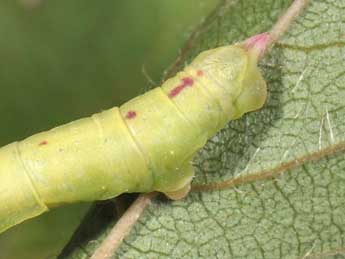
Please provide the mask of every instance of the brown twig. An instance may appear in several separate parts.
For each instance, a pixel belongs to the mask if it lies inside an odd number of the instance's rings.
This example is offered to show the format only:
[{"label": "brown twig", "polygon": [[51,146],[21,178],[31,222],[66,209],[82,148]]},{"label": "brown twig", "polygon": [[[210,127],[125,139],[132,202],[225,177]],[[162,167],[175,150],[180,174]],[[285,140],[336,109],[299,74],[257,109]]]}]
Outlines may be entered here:
[{"label": "brown twig", "polygon": [[113,228],[106,238],[97,249],[93,255],[92,255],[91,259],[104,259],[111,258],[118,247],[121,243],[124,238],[130,231],[146,207],[157,194],[158,193],[153,192],[155,193],[141,194],[127,210],[119,220]]},{"label": "brown twig", "polygon": [[278,20],[274,25],[270,31],[269,33],[270,35],[270,44],[268,45],[272,45],[287,31],[290,26],[294,21],[302,12],[306,7],[308,4],[310,0],[294,0],[293,2],[287,10]]}]

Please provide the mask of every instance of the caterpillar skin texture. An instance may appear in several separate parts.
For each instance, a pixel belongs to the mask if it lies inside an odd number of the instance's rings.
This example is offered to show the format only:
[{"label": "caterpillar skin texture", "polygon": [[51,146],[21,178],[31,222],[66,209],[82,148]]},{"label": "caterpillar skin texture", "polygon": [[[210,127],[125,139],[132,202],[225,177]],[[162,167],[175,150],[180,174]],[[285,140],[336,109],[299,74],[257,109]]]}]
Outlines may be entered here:
[{"label": "caterpillar skin texture", "polygon": [[240,117],[245,113],[262,107],[266,98],[266,85],[257,66],[258,52],[238,44],[214,49],[203,52],[188,66],[174,77],[168,80],[161,86],[131,100],[121,106],[70,123],[32,136],[22,141],[10,144],[0,148],[0,232],[27,219],[38,215],[59,204],[77,202],[109,199],[125,192],[146,192],[157,191],[162,192],[175,199],[183,197],[188,193],[194,173],[191,163],[192,157],[206,142],[211,137],[229,121]]}]

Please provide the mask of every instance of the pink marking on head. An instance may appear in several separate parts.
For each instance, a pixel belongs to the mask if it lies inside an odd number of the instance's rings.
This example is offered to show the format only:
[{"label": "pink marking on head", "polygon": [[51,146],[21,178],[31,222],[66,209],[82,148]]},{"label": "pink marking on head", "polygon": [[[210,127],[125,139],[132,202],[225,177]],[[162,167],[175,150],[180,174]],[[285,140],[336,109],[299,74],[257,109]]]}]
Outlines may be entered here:
[{"label": "pink marking on head", "polygon": [[182,81],[180,85],[177,86],[170,91],[168,95],[171,99],[172,98],[176,96],[185,88],[193,85],[194,84],[194,80],[190,77],[186,77],[181,79],[181,81]]},{"label": "pink marking on head", "polygon": [[128,119],[132,119],[136,117],[137,113],[134,111],[128,111],[126,115],[127,120]]},{"label": "pink marking on head", "polygon": [[45,140],[41,142],[40,141],[39,146],[46,145],[48,144],[48,141]]},{"label": "pink marking on head", "polygon": [[249,50],[252,49],[254,49],[259,52],[259,55],[261,55],[265,52],[267,47],[268,47],[270,40],[270,36],[268,32],[264,32],[266,33],[263,33],[256,35],[253,36],[244,41],[244,47]]},{"label": "pink marking on head", "polygon": [[201,77],[202,75],[203,77],[204,73],[202,70],[198,70],[197,72],[197,76]]}]

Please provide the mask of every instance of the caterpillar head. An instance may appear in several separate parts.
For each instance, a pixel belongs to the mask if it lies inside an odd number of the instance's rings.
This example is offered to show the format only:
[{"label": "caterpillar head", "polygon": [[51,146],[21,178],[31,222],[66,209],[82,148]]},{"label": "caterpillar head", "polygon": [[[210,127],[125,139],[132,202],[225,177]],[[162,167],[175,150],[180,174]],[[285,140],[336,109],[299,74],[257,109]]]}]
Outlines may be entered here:
[{"label": "caterpillar head", "polygon": [[265,102],[267,93],[266,84],[257,66],[258,59],[262,51],[252,40],[249,45],[248,40],[244,43],[221,47],[203,52],[190,64],[193,69],[202,70],[205,75],[202,84],[217,100],[221,104],[222,108],[226,115],[225,120],[235,119],[247,112],[261,108]]}]

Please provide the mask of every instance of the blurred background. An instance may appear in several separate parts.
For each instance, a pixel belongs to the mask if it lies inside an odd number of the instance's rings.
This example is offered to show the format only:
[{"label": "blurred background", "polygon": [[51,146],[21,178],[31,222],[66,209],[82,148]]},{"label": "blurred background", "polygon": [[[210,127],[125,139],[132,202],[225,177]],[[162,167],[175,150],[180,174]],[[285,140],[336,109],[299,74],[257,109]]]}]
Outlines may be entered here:
[{"label": "blurred background", "polygon": [[[106,0],[100,1],[86,0],[3,0],[0,3],[0,86],[1,92],[0,113],[1,117],[0,138],[0,146],[19,140],[38,132],[121,104],[127,100],[141,94],[151,86],[151,80],[159,84],[164,71],[175,59],[180,48],[193,30],[219,2],[218,0],[173,0],[168,1],[156,0]],[[55,209],[44,215],[19,225],[0,235],[0,259],[24,259],[55,258],[75,230],[90,204],[74,204]]]}]

